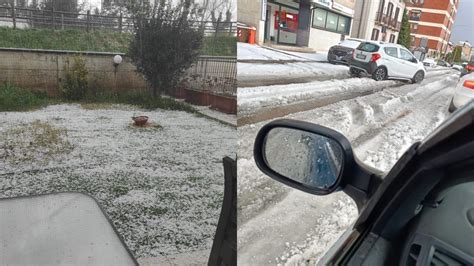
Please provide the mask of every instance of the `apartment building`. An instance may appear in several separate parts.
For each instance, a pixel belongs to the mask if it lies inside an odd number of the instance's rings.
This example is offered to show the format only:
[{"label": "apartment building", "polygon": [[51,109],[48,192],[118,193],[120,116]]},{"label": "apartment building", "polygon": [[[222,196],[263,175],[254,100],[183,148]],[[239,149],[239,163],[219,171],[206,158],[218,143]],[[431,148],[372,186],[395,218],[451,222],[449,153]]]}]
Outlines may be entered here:
[{"label": "apartment building", "polygon": [[401,0],[358,0],[356,3],[353,27],[351,34],[351,37],[356,38],[374,40],[395,43],[397,42],[404,10],[405,8],[405,3]]},{"label": "apartment building", "polygon": [[452,27],[455,21],[459,0],[414,0],[410,1],[407,1],[406,6],[409,13],[409,18],[411,33],[411,44],[412,48],[424,47],[430,55],[436,55],[446,53],[451,34]]},{"label": "apartment building", "polygon": [[343,39],[350,35],[356,0],[238,0],[238,22],[257,28],[256,41],[259,45],[264,43],[290,46],[305,47],[320,51],[326,51],[332,46],[338,43]]}]

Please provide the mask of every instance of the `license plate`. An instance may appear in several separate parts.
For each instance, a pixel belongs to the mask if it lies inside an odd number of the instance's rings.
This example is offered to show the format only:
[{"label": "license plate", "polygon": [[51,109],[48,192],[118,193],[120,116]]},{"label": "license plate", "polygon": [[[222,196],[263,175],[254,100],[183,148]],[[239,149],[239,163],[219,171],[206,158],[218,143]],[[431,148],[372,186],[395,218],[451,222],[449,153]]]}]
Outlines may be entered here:
[{"label": "license plate", "polygon": [[365,60],[366,59],[366,55],[361,54],[357,54],[356,57],[357,58]]}]

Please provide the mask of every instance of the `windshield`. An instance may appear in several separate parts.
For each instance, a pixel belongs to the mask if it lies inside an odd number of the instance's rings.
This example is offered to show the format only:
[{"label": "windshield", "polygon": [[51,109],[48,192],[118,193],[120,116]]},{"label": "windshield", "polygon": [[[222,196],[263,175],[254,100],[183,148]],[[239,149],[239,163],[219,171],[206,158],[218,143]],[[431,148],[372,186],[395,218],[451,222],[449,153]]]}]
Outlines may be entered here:
[{"label": "windshield", "polygon": [[356,48],[359,50],[361,50],[367,52],[375,52],[379,50],[379,46],[373,43],[365,42],[366,43],[362,43]]},{"label": "windshield", "polygon": [[361,42],[356,40],[348,39],[349,40],[345,40],[339,43],[340,47],[341,46],[347,47],[355,49],[356,48],[360,45]]}]

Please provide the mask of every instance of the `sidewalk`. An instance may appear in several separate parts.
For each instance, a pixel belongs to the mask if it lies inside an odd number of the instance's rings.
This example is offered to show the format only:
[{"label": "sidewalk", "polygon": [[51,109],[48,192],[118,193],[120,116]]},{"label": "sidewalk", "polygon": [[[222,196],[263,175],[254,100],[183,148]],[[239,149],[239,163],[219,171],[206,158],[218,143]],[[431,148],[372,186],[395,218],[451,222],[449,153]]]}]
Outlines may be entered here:
[{"label": "sidewalk", "polygon": [[254,45],[239,42],[237,43],[238,49],[237,58],[238,62],[249,63],[283,63],[306,62],[327,62],[327,53],[304,52],[288,51],[279,49],[275,47]]},{"label": "sidewalk", "polygon": [[213,119],[225,124],[232,126],[237,126],[237,115],[228,114],[224,113],[214,110],[211,109],[207,106],[201,106],[191,105],[196,109],[197,109],[200,114],[205,116],[211,119]]}]

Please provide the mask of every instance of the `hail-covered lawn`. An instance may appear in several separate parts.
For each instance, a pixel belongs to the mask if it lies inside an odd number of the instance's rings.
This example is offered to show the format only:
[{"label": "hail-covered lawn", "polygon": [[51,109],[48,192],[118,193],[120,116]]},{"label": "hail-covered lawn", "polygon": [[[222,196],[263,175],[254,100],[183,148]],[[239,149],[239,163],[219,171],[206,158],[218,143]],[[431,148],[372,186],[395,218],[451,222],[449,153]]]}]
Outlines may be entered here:
[{"label": "hail-covered lawn", "polygon": [[[215,232],[223,198],[224,173],[221,159],[226,156],[235,157],[236,133],[234,128],[194,114],[176,111],[147,111],[128,106],[110,106],[106,109],[84,109],[79,105],[54,105],[40,110],[29,112],[0,112],[0,198],[56,192],[75,191],[85,192],[95,197],[104,208],[128,246],[138,258],[210,249]],[[135,115],[146,115],[150,117],[150,125],[143,128],[131,126],[131,117]]]}]

